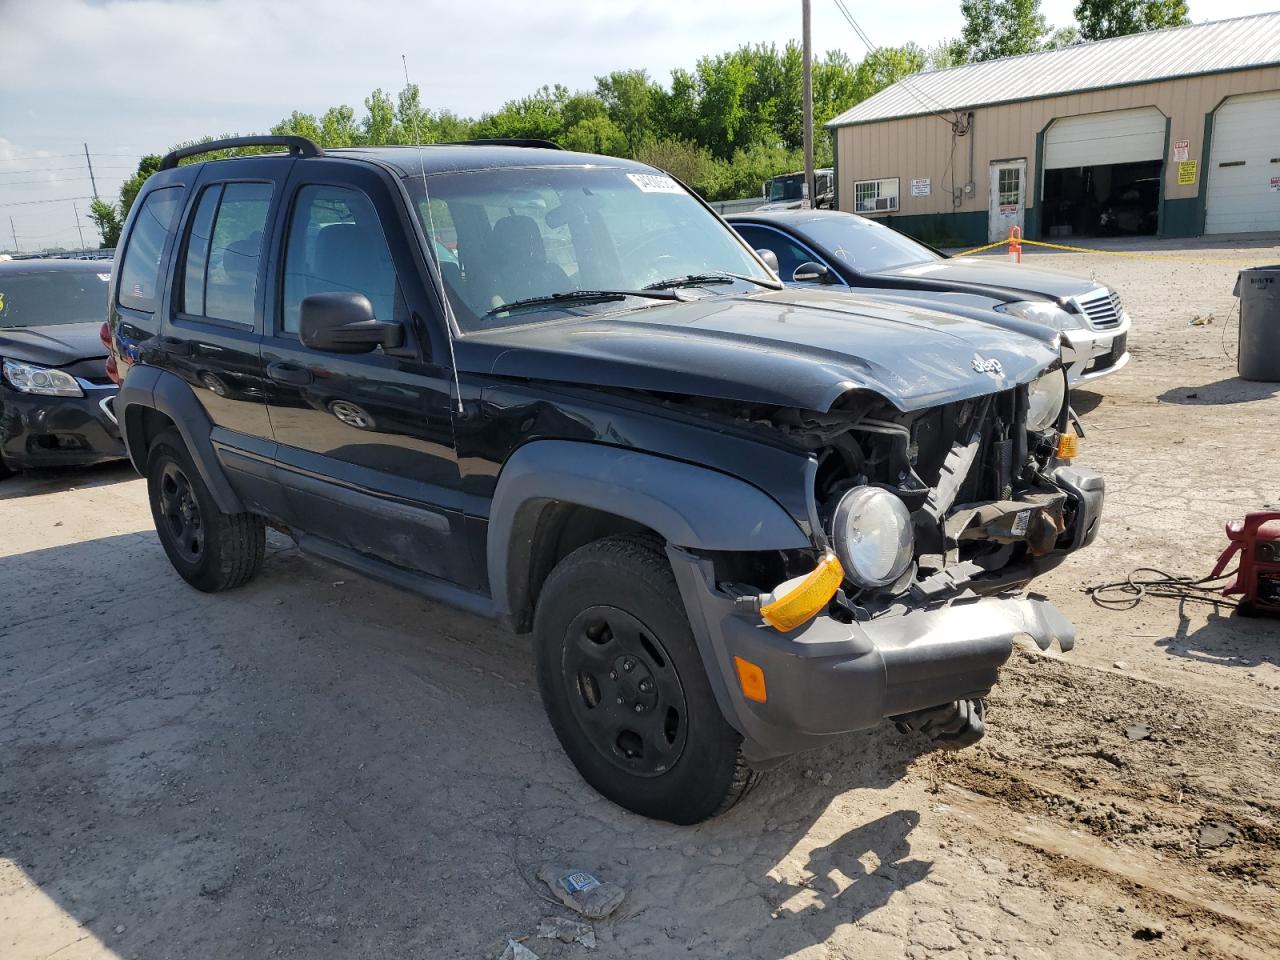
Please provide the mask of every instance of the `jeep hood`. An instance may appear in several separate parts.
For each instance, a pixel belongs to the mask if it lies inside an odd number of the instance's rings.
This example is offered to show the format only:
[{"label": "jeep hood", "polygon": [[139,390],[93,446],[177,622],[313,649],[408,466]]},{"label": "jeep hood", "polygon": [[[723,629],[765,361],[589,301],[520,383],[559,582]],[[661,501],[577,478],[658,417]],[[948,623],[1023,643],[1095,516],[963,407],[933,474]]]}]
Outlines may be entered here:
[{"label": "jeep hood", "polygon": [[845,391],[871,390],[905,412],[990,393],[1032,380],[1059,357],[1047,344],[981,322],[916,306],[816,290],[787,289],[756,294],[712,296],[686,303],[662,303],[616,312],[501,328],[466,336],[456,344],[460,369],[504,378],[550,381],[708,397],[826,411]]},{"label": "jeep hood", "polygon": [[959,257],[897,267],[878,272],[876,276],[919,283],[923,288],[967,292],[985,292],[1004,300],[1026,298],[1031,295],[1054,300],[1082,295],[1096,289],[1098,284],[1089,279],[1024,264],[1017,265],[994,259]]}]

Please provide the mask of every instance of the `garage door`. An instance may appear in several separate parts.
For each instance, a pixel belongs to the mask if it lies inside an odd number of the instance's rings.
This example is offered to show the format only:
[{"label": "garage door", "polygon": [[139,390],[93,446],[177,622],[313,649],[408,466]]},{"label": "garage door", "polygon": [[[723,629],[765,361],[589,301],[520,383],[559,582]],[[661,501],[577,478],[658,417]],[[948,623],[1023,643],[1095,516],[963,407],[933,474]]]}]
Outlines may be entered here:
[{"label": "garage door", "polygon": [[1058,169],[1138,162],[1164,159],[1166,119],[1157,108],[1140,108],[1056,119],[1045,134],[1045,169]]},{"label": "garage door", "polygon": [[1280,231],[1280,92],[1231,97],[1214,114],[1206,200],[1206,233]]}]

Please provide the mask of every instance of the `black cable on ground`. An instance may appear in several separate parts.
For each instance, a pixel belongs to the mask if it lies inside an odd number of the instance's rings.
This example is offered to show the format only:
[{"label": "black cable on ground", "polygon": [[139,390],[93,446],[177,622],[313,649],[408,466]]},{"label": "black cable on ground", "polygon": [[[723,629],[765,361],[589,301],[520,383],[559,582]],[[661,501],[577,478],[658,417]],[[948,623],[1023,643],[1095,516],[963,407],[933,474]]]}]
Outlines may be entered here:
[{"label": "black cable on ground", "polygon": [[[1139,567],[1130,572],[1126,579],[1092,586],[1086,589],[1094,603],[1108,609],[1131,610],[1148,597],[1161,597],[1228,607],[1238,607],[1238,601],[1220,594],[1214,585],[1235,576],[1235,569],[1216,577],[1194,578],[1170,574],[1157,568]],[[1154,576],[1141,576],[1148,573]]]}]

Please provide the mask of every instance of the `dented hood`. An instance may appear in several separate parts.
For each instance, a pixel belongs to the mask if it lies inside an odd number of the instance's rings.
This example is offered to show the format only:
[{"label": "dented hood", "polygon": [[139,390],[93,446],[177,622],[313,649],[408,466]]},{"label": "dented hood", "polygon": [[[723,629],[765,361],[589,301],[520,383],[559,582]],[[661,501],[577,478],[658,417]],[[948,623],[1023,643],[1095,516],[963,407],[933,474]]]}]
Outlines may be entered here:
[{"label": "dented hood", "polygon": [[614,313],[501,328],[467,336],[458,342],[458,364],[465,371],[508,378],[563,382],[827,410],[845,392],[856,389],[872,390],[905,412],[995,392],[1035,378],[1058,357],[1045,343],[980,322],[911,305],[818,290],[787,289],[756,294],[713,296],[687,303],[662,303]]}]

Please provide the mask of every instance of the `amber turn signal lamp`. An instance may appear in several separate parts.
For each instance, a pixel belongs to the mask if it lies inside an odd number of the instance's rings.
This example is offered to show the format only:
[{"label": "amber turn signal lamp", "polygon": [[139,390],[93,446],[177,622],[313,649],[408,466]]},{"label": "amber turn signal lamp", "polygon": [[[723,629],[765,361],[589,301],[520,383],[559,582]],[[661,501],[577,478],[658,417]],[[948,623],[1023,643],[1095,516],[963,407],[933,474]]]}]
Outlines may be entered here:
[{"label": "amber turn signal lamp", "polygon": [[761,703],[766,702],[767,696],[766,685],[763,670],[757,665],[740,657],[734,656],[734,662],[740,687],[745,697],[750,700]]},{"label": "amber turn signal lamp", "polygon": [[1079,439],[1075,433],[1069,432],[1059,434],[1056,455],[1058,459],[1072,459],[1078,456],[1079,450]]},{"label": "amber turn signal lamp", "polygon": [[788,632],[804,624],[823,609],[834,595],[844,579],[844,571],[836,555],[828,553],[809,574],[787,581],[775,589],[769,601],[761,606],[760,615],[767,624],[782,632]]}]

